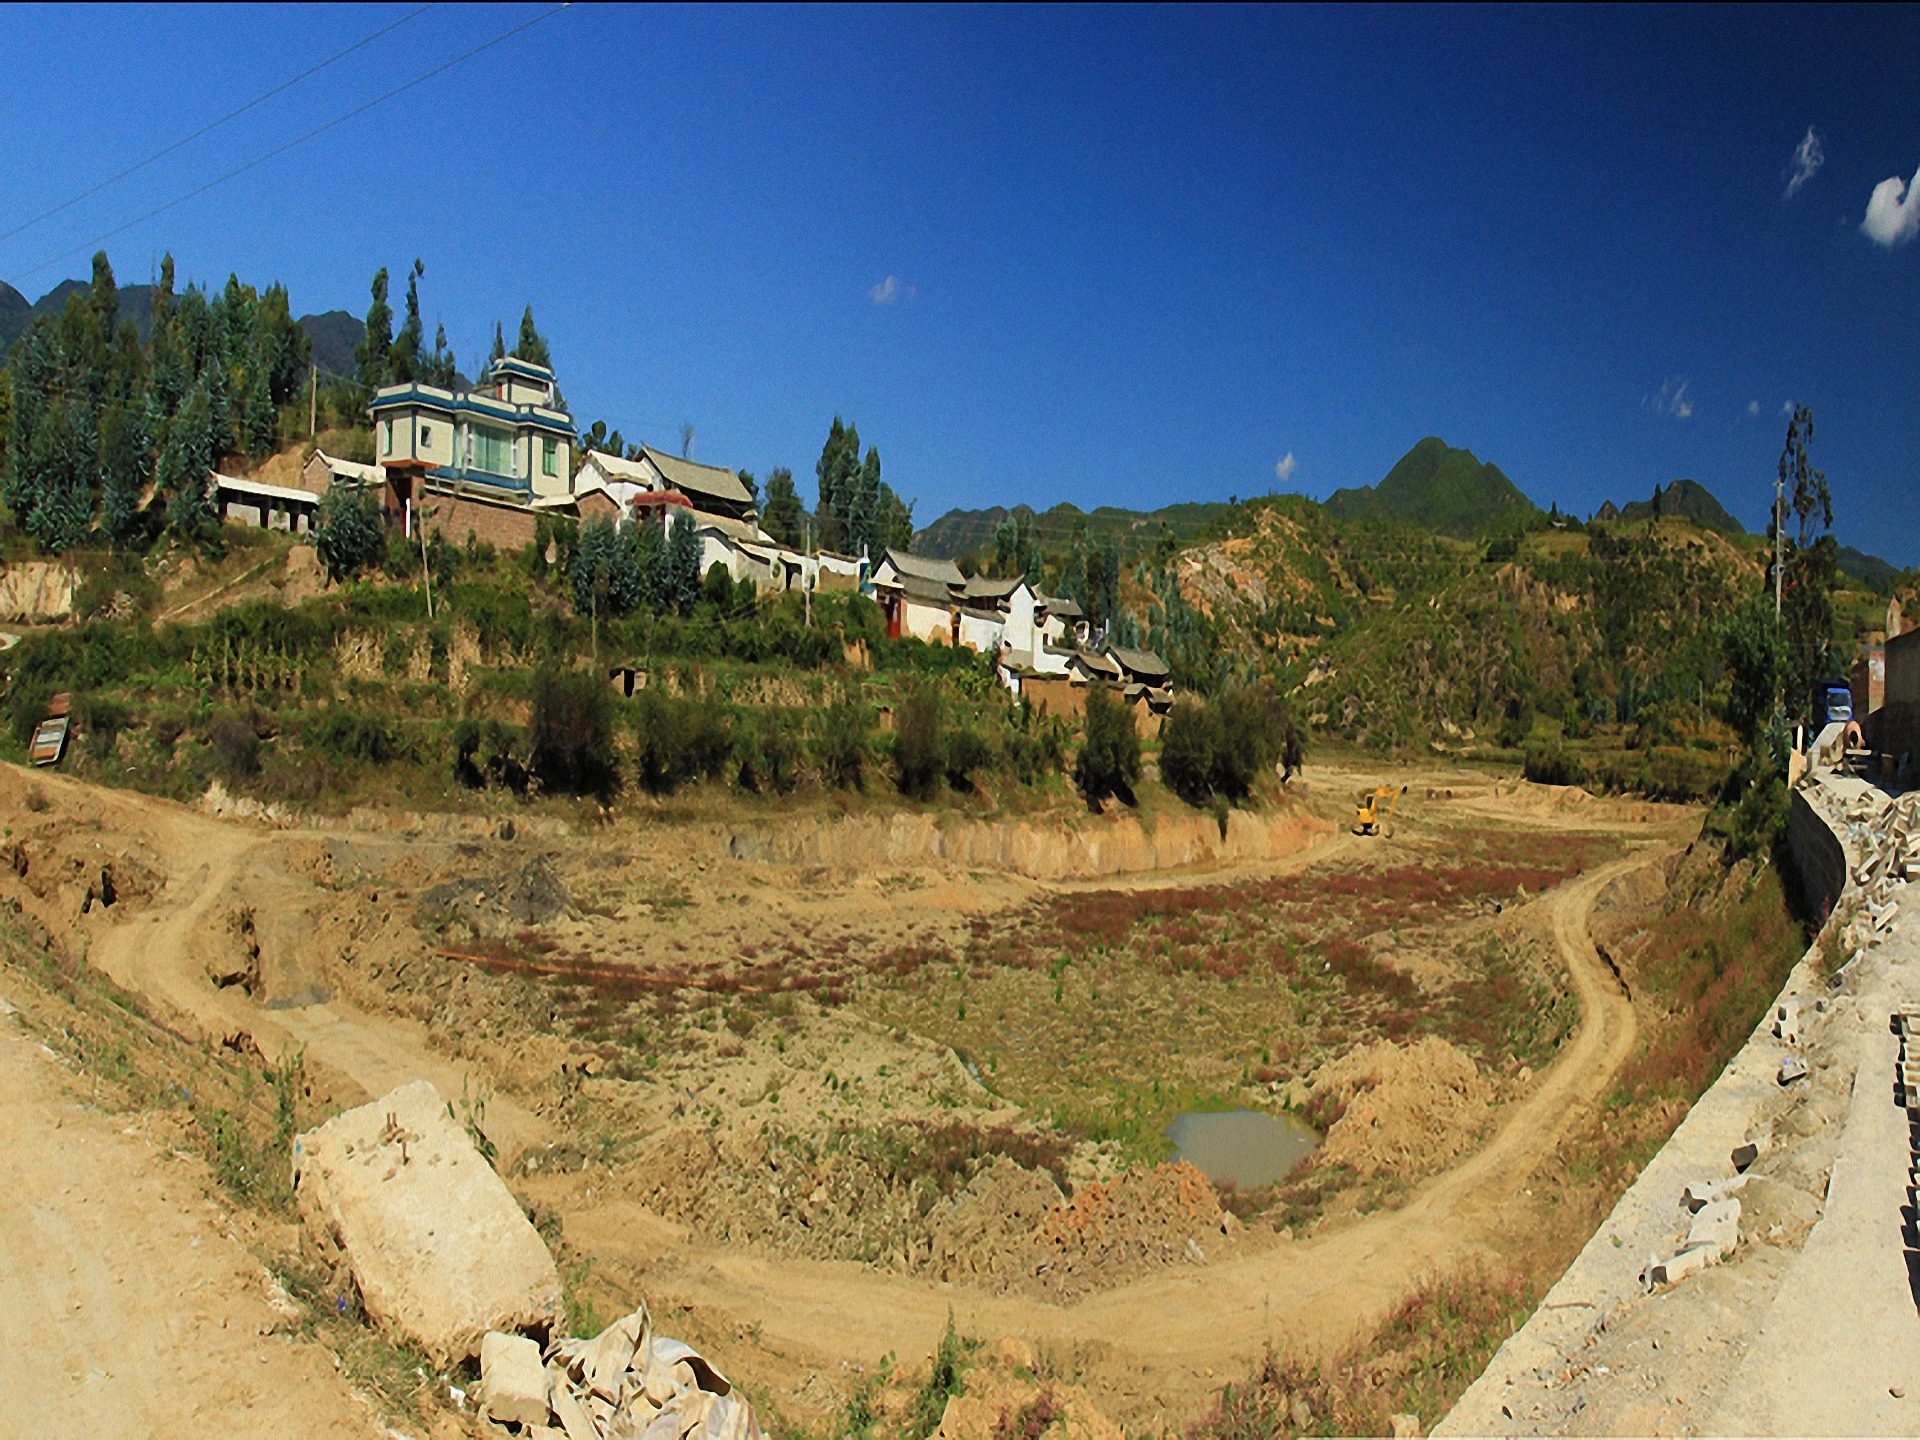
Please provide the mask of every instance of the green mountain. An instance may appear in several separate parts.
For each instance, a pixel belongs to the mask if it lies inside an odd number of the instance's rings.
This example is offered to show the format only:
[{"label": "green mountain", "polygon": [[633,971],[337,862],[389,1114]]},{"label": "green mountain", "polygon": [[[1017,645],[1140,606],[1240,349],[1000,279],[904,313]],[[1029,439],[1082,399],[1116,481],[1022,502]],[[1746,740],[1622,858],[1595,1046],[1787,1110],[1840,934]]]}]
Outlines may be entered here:
[{"label": "green mountain", "polygon": [[1084,527],[1090,543],[1115,540],[1124,557],[1157,545],[1164,529],[1177,542],[1184,541],[1233,507],[1221,502],[1183,502],[1147,512],[1102,506],[1088,513],[1067,502],[1040,513],[1025,505],[968,510],[952,509],[915,534],[913,551],[933,558],[954,559],[973,550],[992,547],[996,529],[1008,518],[1028,520],[1031,531],[1043,546],[1066,545],[1076,528]]},{"label": "green mountain", "polygon": [[1883,593],[1890,592],[1904,573],[1897,567],[1879,557],[1865,553],[1852,546],[1840,546],[1837,555],[1837,568],[1840,573],[1865,585],[1872,590]]},{"label": "green mountain", "polygon": [[1378,486],[1338,489],[1323,503],[1328,514],[1338,520],[1378,519],[1412,523],[1436,533],[1467,539],[1493,521],[1518,509],[1535,510],[1531,501],[1493,464],[1480,462],[1469,450],[1450,447],[1443,440],[1432,436],[1423,439],[1398,461]]},{"label": "green mountain", "polygon": [[1705,528],[1731,535],[1745,534],[1744,527],[1726,511],[1707,489],[1691,479],[1679,479],[1664,488],[1656,486],[1651,500],[1630,502],[1621,507],[1621,518],[1629,520],[1678,517],[1689,519]]},{"label": "green mountain", "polygon": [[355,351],[365,338],[365,323],[342,309],[303,316],[298,322],[311,341],[311,360],[322,372],[347,377],[354,376],[357,368]]}]

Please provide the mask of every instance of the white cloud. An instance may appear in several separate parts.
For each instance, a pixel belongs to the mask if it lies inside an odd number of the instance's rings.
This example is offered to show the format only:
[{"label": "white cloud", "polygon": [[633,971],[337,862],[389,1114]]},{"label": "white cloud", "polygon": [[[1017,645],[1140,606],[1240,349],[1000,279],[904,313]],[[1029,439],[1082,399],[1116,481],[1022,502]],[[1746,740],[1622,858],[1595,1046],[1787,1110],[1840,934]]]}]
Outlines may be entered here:
[{"label": "white cloud", "polygon": [[1294,454],[1290,451],[1276,463],[1275,470],[1276,477],[1283,482],[1288,481],[1294,472],[1297,463]]},{"label": "white cloud", "polygon": [[900,298],[911,298],[916,292],[913,286],[900,281],[896,276],[889,275],[881,282],[870,288],[869,294],[874,303],[883,305],[895,303]]},{"label": "white cloud", "polygon": [[1808,132],[1793,152],[1790,175],[1784,197],[1790,199],[1811,179],[1824,163],[1823,147],[1818,136],[1810,125]]},{"label": "white cloud", "polygon": [[1642,403],[1657,413],[1684,420],[1692,416],[1694,405],[1686,394],[1689,381],[1684,377],[1673,377],[1664,383],[1657,395],[1644,398]]},{"label": "white cloud", "polygon": [[1751,400],[1747,408],[1747,413],[1751,416],[1757,417],[1760,412],[1760,403],[1756,400]]},{"label": "white cloud", "polygon": [[1913,183],[1903,182],[1897,175],[1884,180],[1873,189],[1860,229],[1874,242],[1888,248],[1912,240],[1920,230],[1920,172],[1916,172]]},{"label": "white cloud", "polygon": [[1783,415],[1791,416],[1794,412],[1795,406],[1793,400],[1789,399],[1783,402],[1780,413]]}]

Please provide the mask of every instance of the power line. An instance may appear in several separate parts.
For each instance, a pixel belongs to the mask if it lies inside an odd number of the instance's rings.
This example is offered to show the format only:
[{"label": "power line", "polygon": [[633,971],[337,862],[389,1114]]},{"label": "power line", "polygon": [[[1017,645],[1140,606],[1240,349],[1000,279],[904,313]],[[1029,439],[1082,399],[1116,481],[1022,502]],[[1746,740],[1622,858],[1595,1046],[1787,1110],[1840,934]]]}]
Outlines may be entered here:
[{"label": "power line", "polygon": [[10,230],[0,233],[0,242],[12,238],[178,150],[350,55],[421,14],[433,5],[431,0],[409,13],[196,131]]},{"label": "power line", "polygon": [[483,52],[496,46],[569,7],[571,0],[563,2],[401,85],[292,140],[129,221],[16,274],[13,278],[17,281],[97,246],[119,234],[136,227],[265,163],[428,81]]}]

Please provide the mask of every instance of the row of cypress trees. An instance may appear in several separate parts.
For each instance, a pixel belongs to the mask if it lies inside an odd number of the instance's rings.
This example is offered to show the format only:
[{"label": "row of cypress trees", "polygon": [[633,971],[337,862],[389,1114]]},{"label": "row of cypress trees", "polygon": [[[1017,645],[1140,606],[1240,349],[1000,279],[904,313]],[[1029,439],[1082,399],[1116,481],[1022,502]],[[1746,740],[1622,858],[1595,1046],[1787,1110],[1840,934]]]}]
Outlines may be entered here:
[{"label": "row of cypress trees", "polygon": [[286,289],[277,283],[261,293],[234,277],[213,297],[195,285],[175,294],[173,257],[165,257],[154,293],[151,332],[144,343],[132,318],[121,318],[118,286],[104,251],[94,255],[91,287],[73,292],[58,315],[41,315],[9,354],[10,420],[0,496],[20,523],[47,552],[83,546],[96,526],[116,548],[138,547],[167,524],[189,535],[212,521],[208,474],[226,455],[270,455],[277,446],[279,410],[295,395],[309,363],[310,342],[290,314]]}]

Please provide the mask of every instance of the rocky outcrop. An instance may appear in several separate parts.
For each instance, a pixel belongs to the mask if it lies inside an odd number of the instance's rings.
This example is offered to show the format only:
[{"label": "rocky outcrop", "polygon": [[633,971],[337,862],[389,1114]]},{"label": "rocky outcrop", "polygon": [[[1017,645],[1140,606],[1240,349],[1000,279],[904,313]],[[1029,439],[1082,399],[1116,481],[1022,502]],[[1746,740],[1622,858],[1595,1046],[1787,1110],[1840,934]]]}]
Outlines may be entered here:
[{"label": "rocky outcrop", "polygon": [[0,577],[0,620],[27,623],[44,623],[69,616],[72,611],[75,574],[68,566],[55,562],[26,562],[8,566]]}]

